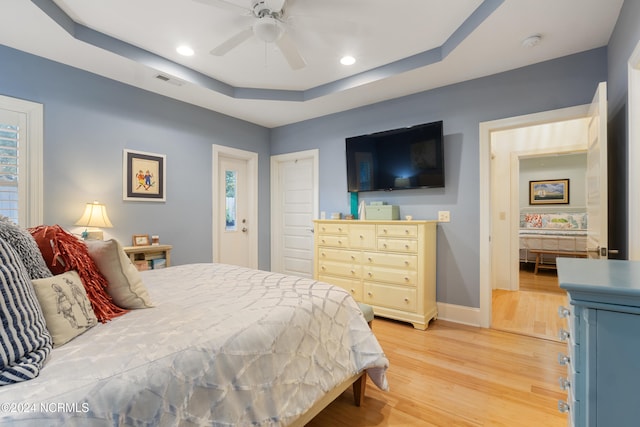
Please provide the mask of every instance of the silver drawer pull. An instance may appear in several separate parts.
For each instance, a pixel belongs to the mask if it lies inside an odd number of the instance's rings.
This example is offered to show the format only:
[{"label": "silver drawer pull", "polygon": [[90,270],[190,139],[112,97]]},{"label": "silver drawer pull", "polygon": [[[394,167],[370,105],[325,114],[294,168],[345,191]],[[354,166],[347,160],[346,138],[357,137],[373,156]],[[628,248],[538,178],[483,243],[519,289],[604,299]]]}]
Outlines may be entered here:
[{"label": "silver drawer pull", "polygon": [[566,329],[561,328],[558,335],[560,340],[562,341],[566,341],[569,337],[570,335],[569,331],[565,330]]},{"label": "silver drawer pull", "polygon": [[569,316],[570,314],[570,310],[567,308],[563,306],[559,306],[558,309],[558,314],[560,318],[565,318]]},{"label": "silver drawer pull", "polygon": [[563,377],[560,377],[559,379],[559,383],[561,390],[565,391],[569,389],[570,387],[570,382],[567,378]]},{"label": "silver drawer pull", "polygon": [[569,364],[570,362],[570,357],[562,353],[558,353],[558,363],[563,366]]},{"label": "silver drawer pull", "polygon": [[558,402],[558,408],[559,412],[564,413],[568,413],[570,410],[570,406],[566,401],[560,400]]}]

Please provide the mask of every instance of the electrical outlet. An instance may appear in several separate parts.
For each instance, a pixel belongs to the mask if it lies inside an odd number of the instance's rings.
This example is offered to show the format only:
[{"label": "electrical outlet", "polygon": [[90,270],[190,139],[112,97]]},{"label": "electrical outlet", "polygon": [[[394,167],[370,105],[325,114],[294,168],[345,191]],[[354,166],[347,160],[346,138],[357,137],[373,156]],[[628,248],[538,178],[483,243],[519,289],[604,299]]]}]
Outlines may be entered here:
[{"label": "electrical outlet", "polygon": [[441,222],[450,222],[450,211],[438,211],[438,221]]}]

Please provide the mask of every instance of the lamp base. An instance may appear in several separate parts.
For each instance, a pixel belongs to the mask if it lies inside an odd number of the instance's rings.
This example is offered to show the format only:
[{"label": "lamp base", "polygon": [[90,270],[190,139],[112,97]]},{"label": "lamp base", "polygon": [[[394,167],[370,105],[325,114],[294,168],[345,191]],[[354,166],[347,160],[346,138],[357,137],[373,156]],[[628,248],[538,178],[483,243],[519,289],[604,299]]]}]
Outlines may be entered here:
[{"label": "lamp base", "polygon": [[103,240],[104,235],[102,231],[86,231],[82,233],[82,238],[85,240]]}]

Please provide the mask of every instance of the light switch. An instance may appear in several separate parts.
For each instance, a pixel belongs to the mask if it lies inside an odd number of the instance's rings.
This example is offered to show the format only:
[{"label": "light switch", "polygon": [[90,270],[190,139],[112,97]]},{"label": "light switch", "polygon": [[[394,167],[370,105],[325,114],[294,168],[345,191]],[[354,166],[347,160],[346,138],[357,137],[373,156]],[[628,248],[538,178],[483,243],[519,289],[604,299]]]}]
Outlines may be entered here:
[{"label": "light switch", "polygon": [[450,222],[450,211],[438,211],[438,221],[441,222]]}]

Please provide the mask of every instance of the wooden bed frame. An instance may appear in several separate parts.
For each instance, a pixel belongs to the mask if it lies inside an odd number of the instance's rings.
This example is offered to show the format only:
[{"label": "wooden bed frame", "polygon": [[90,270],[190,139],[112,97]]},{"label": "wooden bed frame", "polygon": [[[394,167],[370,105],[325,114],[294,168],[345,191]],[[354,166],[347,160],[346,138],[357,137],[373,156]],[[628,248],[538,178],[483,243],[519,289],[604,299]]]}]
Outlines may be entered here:
[{"label": "wooden bed frame", "polygon": [[349,378],[331,390],[312,406],[308,411],[292,422],[289,426],[292,427],[303,427],[331,403],[346,390],[351,386],[353,386],[354,399],[355,406],[361,406],[364,400],[366,385],[366,380],[367,372],[365,371],[360,374],[355,375]]}]

